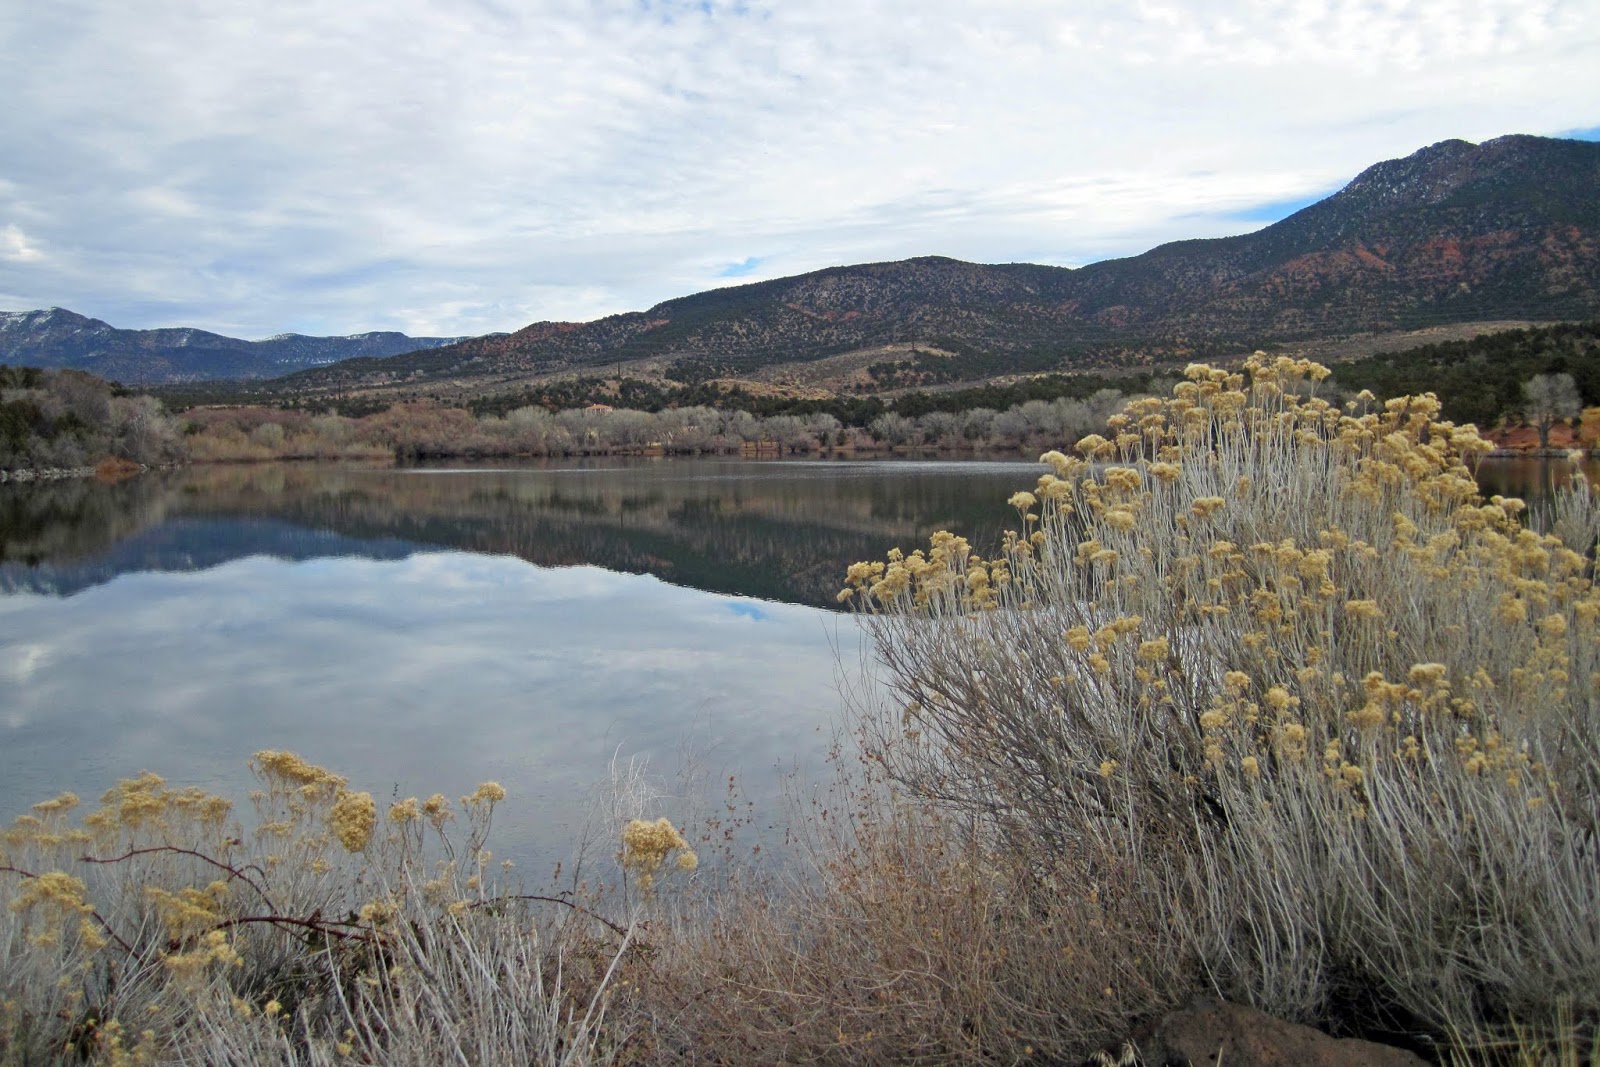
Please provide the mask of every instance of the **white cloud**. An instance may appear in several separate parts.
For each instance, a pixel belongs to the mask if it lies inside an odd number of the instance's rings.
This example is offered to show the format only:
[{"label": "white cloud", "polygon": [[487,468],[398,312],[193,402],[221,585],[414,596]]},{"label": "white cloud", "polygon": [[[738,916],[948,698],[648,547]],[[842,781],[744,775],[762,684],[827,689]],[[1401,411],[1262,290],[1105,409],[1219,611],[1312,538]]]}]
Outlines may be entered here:
[{"label": "white cloud", "polygon": [[[537,318],[589,318],[717,285],[731,264],[756,263],[740,280],[756,280],[837,263],[935,253],[974,259],[1074,263],[1138,252],[1162,240],[1240,231],[1240,209],[1327,192],[1367,165],[1441,139],[1593,127],[1600,31],[1585,0],[1266,0],[1057,4],[887,0],[844,7],[800,0],[587,0],[441,5],[424,1],[251,4],[236,0],[28,5],[0,18],[0,47],[16,59],[0,70],[0,140],[9,147],[0,216],[26,221],[27,237],[0,229],[0,294],[79,309],[123,326],[187,323],[251,335],[389,328],[448,334],[514,329]],[[52,253],[22,261],[16,247]]]},{"label": "white cloud", "polygon": [[41,253],[29,240],[22,230],[13,223],[0,229],[0,259],[21,263],[33,262],[43,258]]}]

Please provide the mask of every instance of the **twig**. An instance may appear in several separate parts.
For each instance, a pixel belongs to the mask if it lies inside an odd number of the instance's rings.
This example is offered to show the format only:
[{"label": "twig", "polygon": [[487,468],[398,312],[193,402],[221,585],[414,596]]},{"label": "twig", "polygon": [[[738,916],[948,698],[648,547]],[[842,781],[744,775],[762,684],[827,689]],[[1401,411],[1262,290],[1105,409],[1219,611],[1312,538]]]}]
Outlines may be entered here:
[{"label": "twig", "polygon": [[562,896],[551,896],[532,894],[507,894],[471,903],[471,908],[476,908],[510,900],[521,900],[554,903],[564,905],[601,923],[620,936],[628,936],[629,930],[593,911]]},{"label": "twig", "polygon": [[232,876],[246,882],[273,911],[278,909],[262,887],[242,872],[246,870],[254,870],[264,878],[266,873],[259,867],[253,864],[241,869],[219,861],[198,851],[174,846],[153,846],[145,848],[131,850],[118,857],[101,857],[83,856],[79,858],[81,862],[93,864],[109,864],[118,863],[138,856],[156,853],[171,853],[185,855],[201,860],[227,872]]},{"label": "twig", "polygon": [[352,940],[364,943],[371,943],[372,938],[365,934],[348,932],[337,927],[355,924],[333,924],[311,919],[300,919],[284,916],[247,916],[223,920],[213,925],[210,930],[220,930],[255,923],[263,923],[279,926],[299,927],[346,940]]}]

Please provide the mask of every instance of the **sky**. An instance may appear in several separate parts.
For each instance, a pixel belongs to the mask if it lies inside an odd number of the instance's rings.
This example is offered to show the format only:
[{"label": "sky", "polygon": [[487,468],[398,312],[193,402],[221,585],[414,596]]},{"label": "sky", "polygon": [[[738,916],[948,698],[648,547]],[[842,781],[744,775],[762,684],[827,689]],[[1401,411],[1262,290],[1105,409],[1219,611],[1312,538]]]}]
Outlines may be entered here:
[{"label": "sky", "polygon": [[127,328],[190,325],[242,337],[397,329],[419,337],[510,331],[537,320],[587,320],[710,288],[839,265],[924,255],[1071,266],[1138,253],[1164,241],[1250,232],[1336,190],[1367,166],[1453,136],[1477,142],[1512,132],[1600,139],[1600,26],[1593,0],[853,0],[130,0],[53,0],[0,6],[0,311],[62,306]]}]

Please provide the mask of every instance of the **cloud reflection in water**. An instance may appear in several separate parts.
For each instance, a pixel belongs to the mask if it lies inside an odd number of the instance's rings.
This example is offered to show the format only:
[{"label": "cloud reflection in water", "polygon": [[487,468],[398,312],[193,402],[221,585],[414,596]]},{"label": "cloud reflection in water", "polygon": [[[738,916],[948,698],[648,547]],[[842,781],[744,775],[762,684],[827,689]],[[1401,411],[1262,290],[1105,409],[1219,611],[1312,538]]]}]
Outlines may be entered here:
[{"label": "cloud reflection in water", "polygon": [[798,761],[815,776],[838,708],[837,663],[855,664],[859,638],[851,618],[810,608],[713,594],[592,567],[540,568],[513,557],[441,552],[390,560],[320,558],[297,563],[258,555],[196,573],[131,573],[67,599],[20,593],[0,602],[0,817],[69,787],[89,800],[121,777],[149,768],[177,783],[196,783],[241,797],[250,785],[244,762],[259,748],[288,748],[346,775],[378,796],[469,792],[480,779],[497,779],[511,791],[491,843],[498,855],[543,860],[562,853],[576,834],[585,792],[603,776],[614,753],[648,755],[658,772],[671,774],[684,745],[697,752],[713,781],[737,773],[758,800],[775,794],[779,767]]}]

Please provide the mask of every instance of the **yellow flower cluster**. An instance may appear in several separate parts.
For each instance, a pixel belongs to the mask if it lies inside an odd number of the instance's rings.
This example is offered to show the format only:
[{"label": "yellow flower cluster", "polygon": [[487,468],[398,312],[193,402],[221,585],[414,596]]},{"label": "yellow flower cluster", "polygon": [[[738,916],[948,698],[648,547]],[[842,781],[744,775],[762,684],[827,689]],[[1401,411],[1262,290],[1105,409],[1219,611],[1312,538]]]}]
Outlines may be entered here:
[{"label": "yellow flower cluster", "polygon": [[298,786],[325,787],[331,791],[347,785],[347,779],[308,762],[290,751],[265,750],[255,753],[252,759],[252,766],[262,777],[269,780],[276,779]]},{"label": "yellow flower cluster", "polygon": [[163,957],[163,963],[170,972],[186,983],[197,984],[213,963],[225,966],[242,967],[243,959],[229,940],[225,931],[213,930],[202,936],[196,946],[187,952],[173,953]]},{"label": "yellow flower cluster", "polygon": [[11,911],[18,914],[41,913],[46,919],[45,927],[30,934],[30,940],[37,945],[51,945],[57,943],[62,929],[76,921],[76,931],[84,946],[92,950],[104,944],[104,939],[89,918],[95,910],[87,901],[87,890],[84,881],[65,872],[57,870],[44,872],[26,882],[9,906]]},{"label": "yellow flower cluster", "polygon": [[625,868],[636,873],[641,887],[650,888],[668,856],[674,852],[678,853],[675,863],[679,870],[692,871],[698,866],[698,857],[681,834],[667,818],[661,818],[654,821],[633,819],[624,826],[621,837],[623,847],[619,859]]},{"label": "yellow flower cluster", "polygon": [[491,805],[504,801],[507,795],[506,790],[497,782],[489,781],[480,784],[471,796],[461,797],[463,805]]},{"label": "yellow flower cluster", "polygon": [[1009,565],[1006,560],[986,561],[972,554],[969,541],[945,531],[939,531],[931,537],[929,551],[916,550],[908,556],[897,550],[890,553],[887,562],[862,562],[850,565],[846,575],[846,585],[837,598],[842,602],[861,596],[858,602],[863,608],[875,603],[892,603],[910,591],[916,604],[925,607],[935,602],[979,606],[996,601],[995,587],[1009,582]]},{"label": "yellow flower cluster", "polygon": [[359,852],[367,847],[377,820],[376,804],[369,792],[340,791],[330,812],[328,822],[343,847],[351,853]]},{"label": "yellow flower cluster", "polygon": [[422,803],[422,813],[432,824],[437,829],[442,829],[444,823],[454,817],[450,810],[448,800],[441,794],[435,793]]},{"label": "yellow flower cluster", "polygon": [[229,896],[228,884],[222,881],[214,881],[204,888],[186,887],[175,893],[156,887],[146,887],[145,894],[165,926],[169,939],[179,941],[212,928],[223,918],[222,906]]},{"label": "yellow flower cluster", "polygon": [[[123,780],[102,795],[99,808],[84,817],[84,825],[99,837],[109,837],[121,832],[164,832],[175,824],[192,820],[214,831],[222,829],[232,811],[231,801],[195,787],[168,789],[163,778],[149,771]],[[68,810],[72,805],[52,809],[59,812]]]}]

